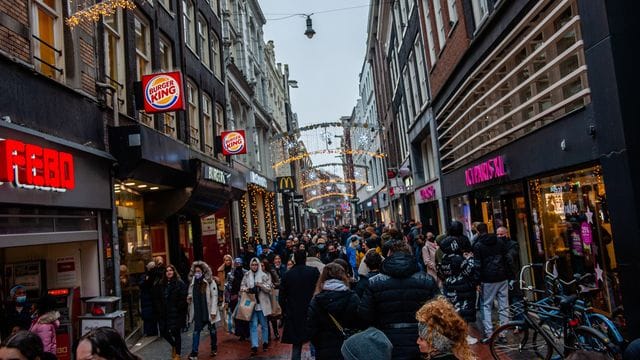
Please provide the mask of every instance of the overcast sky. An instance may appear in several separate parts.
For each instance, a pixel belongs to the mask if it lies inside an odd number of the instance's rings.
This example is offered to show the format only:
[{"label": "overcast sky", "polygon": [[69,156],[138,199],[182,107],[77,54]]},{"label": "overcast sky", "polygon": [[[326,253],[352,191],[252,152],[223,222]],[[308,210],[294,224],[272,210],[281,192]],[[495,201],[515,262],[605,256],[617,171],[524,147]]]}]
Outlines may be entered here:
[{"label": "overcast sky", "polygon": [[[289,65],[290,79],[297,80],[299,87],[290,91],[293,112],[297,113],[300,126],[326,122],[338,122],[341,116],[350,115],[358,97],[358,81],[365,55],[366,29],[369,6],[369,1],[365,0],[258,0],[268,22],[263,28],[265,41],[274,40],[276,61]],[[321,131],[314,131],[306,134],[303,138],[309,151],[327,148],[326,141],[322,140]],[[313,28],[317,33],[311,40],[304,35],[306,27],[306,18],[302,16],[294,16],[284,19],[280,19],[296,13],[312,14]],[[340,161],[332,155],[312,156],[314,164]],[[328,148],[337,148],[341,139],[335,139]],[[335,134],[341,134],[341,130],[334,128]]]}]

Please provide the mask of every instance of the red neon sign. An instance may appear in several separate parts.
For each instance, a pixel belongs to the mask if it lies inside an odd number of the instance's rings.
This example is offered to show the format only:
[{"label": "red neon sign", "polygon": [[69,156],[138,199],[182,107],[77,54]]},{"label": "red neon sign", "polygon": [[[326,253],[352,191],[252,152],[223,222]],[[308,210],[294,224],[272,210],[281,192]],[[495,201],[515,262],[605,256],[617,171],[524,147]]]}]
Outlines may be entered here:
[{"label": "red neon sign", "polygon": [[12,183],[19,188],[64,192],[75,188],[74,163],[72,154],[30,144],[26,144],[18,140],[6,139],[0,139],[0,182],[7,182]]}]

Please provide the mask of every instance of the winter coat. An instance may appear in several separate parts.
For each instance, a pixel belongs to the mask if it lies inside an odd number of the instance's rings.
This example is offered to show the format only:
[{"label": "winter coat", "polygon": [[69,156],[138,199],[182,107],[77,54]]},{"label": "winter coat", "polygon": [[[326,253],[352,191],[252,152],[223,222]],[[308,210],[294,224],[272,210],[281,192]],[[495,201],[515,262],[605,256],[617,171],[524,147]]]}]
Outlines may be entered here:
[{"label": "winter coat", "polygon": [[29,330],[31,332],[39,336],[43,343],[44,351],[49,353],[56,354],[57,343],[56,338],[56,330],[60,325],[60,313],[56,311],[51,311],[40,316],[34,320]]},{"label": "winter coat", "polygon": [[356,293],[361,299],[364,294],[366,288],[368,287],[369,283],[369,279],[378,274],[379,274],[379,271],[372,271],[365,275],[360,275],[358,282],[356,283],[355,290]]},{"label": "winter coat", "polygon": [[317,269],[319,273],[322,273],[323,270],[325,265],[319,258],[315,257],[308,257],[306,260],[306,265],[309,266],[313,267]]},{"label": "winter coat", "polygon": [[[268,316],[272,313],[271,300],[271,294],[273,287],[270,274],[262,272],[258,267],[258,271],[254,272],[250,270],[244,275],[240,288],[240,292],[250,292],[259,289],[257,295],[257,302],[260,306],[264,316]],[[258,261],[256,257],[251,261]]]},{"label": "winter coat", "polygon": [[279,296],[279,303],[282,309],[284,325],[282,336],[282,343],[293,344],[300,344],[309,341],[310,336],[307,332],[307,311],[314,292],[317,281],[320,275],[317,269],[313,267],[300,264],[295,264],[292,269],[285,273],[281,280]]},{"label": "winter coat", "polygon": [[[190,283],[188,290],[187,300],[189,304],[188,319],[189,323],[195,320],[196,316],[200,316],[204,314],[196,314],[197,310],[193,307],[195,303],[194,298],[194,291],[198,291],[199,289],[194,289],[194,285],[196,284],[196,280],[194,276],[195,272],[195,266],[201,266],[203,270],[202,282],[206,283],[205,294],[205,298],[208,310],[207,316],[208,322],[213,323],[219,322],[221,319],[221,315],[218,309],[218,290],[217,285],[212,276],[212,272],[208,264],[202,261],[194,261],[191,267],[190,274],[189,272]],[[200,321],[195,321],[195,325],[199,325]],[[214,316],[214,321],[210,320],[212,315]]]},{"label": "winter coat", "polygon": [[473,250],[475,258],[479,263],[480,269],[480,279],[482,283],[493,283],[505,281],[511,279],[512,260],[509,254],[508,244],[504,241],[498,239],[494,234],[480,234],[477,239]]},{"label": "winter coat", "polygon": [[143,280],[140,284],[140,300],[141,318],[146,321],[150,321],[155,319],[154,307],[153,286],[153,271],[147,271],[143,278]]},{"label": "winter coat", "polygon": [[422,248],[421,253],[423,262],[425,265],[425,269],[427,273],[436,279],[438,278],[436,263],[436,253],[438,249],[438,245],[434,242],[426,241],[424,246]]},{"label": "winter coat", "polygon": [[435,279],[424,272],[419,272],[414,256],[406,253],[398,252],[386,258],[383,262],[381,268],[381,273],[371,278],[362,298],[358,311],[361,319],[370,323],[385,333],[394,346],[393,351],[393,359],[413,359],[419,357],[419,349],[416,343],[418,331],[418,326],[415,314],[420,307],[439,293]]},{"label": "winter coat", "polygon": [[353,290],[338,291],[324,290],[313,297],[309,306],[308,311],[307,324],[311,338],[311,343],[315,346],[316,360],[331,359],[343,359],[341,352],[341,348],[344,340],[342,335],[329,316],[329,313],[338,321],[343,328],[351,329],[361,327],[357,313],[359,298]]},{"label": "winter coat", "polygon": [[443,282],[442,291],[447,298],[454,306],[459,314],[468,322],[475,322],[476,318],[476,288],[479,283],[479,268],[473,257],[465,258],[463,254],[462,249],[458,244],[459,238],[453,236],[449,236],[441,242],[440,248],[444,254],[441,262],[438,266],[438,275]]},{"label": "winter coat", "polygon": [[12,331],[14,327],[18,327],[21,330],[28,330],[32,322],[31,315],[31,311],[32,305],[29,303],[24,303],[22,307],[20,312],[17,311],[15,302],[9,302],[5,308],[4,316],[5,314],[4,322],[0,326],[2,326],[2,334],[3,338],[8,338]]},{"label": "winter coat", "polygon": [[163,294],[161,299],[162,303],[162,316],[158,318],[161,329],[181,329],[186,325],[187,311],[187,287],[183,281],[174,277],[172,280],[163,285]]}]

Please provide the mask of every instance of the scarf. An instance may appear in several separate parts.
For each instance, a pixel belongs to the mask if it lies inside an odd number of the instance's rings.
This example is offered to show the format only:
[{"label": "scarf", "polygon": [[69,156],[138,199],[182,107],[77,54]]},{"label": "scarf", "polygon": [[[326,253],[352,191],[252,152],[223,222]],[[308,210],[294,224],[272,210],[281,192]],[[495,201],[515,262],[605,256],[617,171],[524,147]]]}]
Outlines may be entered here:
[{"label": "scarf", "polygon": [[323,285],[322,289],[324,290],[333,291],[346,291],[350,289],[344,284],[345,283],[341,280],[335,279],[331,279],[326,281]]},{"label": "scarf", "polygon": [[439,332],[434,328],[429,328],[427,324],[420,322],[418,325],[419,333],[419,337],[424,340],[430,341],[433,347],[438,353],[442,354],[451,352],[453,348],[454,342]]}]

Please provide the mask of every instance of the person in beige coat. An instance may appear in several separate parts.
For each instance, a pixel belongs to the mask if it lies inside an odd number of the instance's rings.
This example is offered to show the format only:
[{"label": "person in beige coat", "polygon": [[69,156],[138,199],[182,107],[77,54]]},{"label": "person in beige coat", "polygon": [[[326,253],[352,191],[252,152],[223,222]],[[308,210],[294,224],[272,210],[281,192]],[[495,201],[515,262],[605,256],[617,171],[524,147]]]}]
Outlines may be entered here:
[{"label": "person in beige coat", "polygon": [[266,351],[269,346],[269,325],[266,318],[272,313],[271,302],[271,292],[273,288],[270,275],[264,273],[261,269],[260,260],[255,257],[250,260],[250,270],[243,278],[240,288],[240,292],[250,293],[255,295],[257,303],[253,311],[250,322],[250,328],[251,350],[252,355],[257,354],[258,344],[258,321],[262,329],[262,334],[263,350]]},{"label": "person in beige coat", "polygon": [[216,329],[217,323],[221,320],[221,316],[218,306],[218,289],[210,268],[208,264],[202,261],[194,261],[189,274],[190,284],[188,290],[187,302],[189,303],[189,309],[188,313],[189,323],[194,322],[192,351],[188,359],[197,359],[200,339],[200,334],[205,325],[208,327],[211,341],[211,356],[215,356],[217,352],[217,334]]}]

